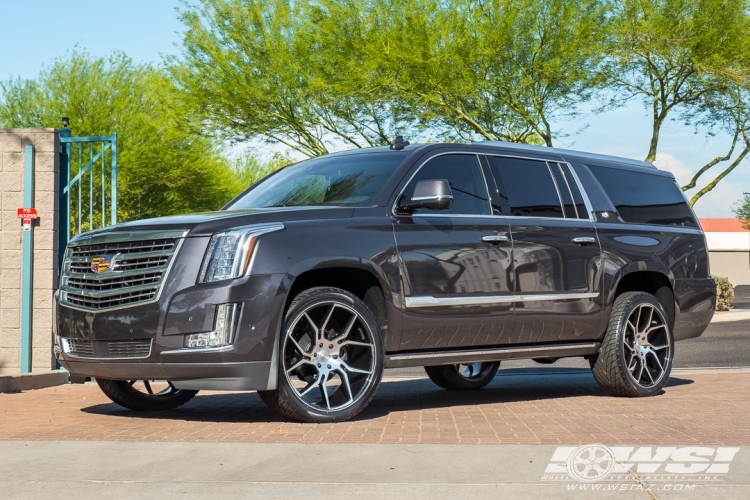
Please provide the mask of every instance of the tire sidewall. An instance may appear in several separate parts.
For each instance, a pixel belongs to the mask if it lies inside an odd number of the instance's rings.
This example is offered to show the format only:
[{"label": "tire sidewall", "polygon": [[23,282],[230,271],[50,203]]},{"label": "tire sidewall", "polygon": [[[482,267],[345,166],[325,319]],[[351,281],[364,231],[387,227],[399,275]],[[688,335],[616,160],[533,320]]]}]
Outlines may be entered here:
[{"label": "tire sidewall", "polygon": [[[334,422],[350,419],[364,409],[374,396],[382,378],[384,363],[384,352],[382,334],[373,314],[365,304],[355,296],[347,291],[325,287],[308,289],[301,293],[294,299],[287,312],[283,321],[279,346],[278,379],[278,390],[282,392],[286,401],[298,412],[309,416],[311,420],[319,422],[325,421]],[[284,351],[288,326],[295,324],[302,312],[318,303],[333,302],[339,302],[355,310],[360,316],[372,335],[374,347],[374,377],[365,391],[353,405],[337,411],[326,412],[318,411],[306,405],[298,398],[296,390],[288,381],[284,368]]]},{"label": "tire sidewall", "polygon": [[483,388],[493,380],[500,366],[500,362],[486,362],[489,366],[488,370],[481,376],[473,378],[467,378],[461,375],[458,371],[458,365],[443,365],[435,367],[425,367],[429,377],[441,387],[450,390],[474,390]]},{"label": "tire sidewall", "polygon": [[[674,356],[674,343],[672,331],[669,325],[668,317],[663,306],[654,296],[644,292],[633,296],[626,304],[621,315],[616,320],[617,352],[618,366],[622,377],[632,393],[638,397],[654,395],[662,389],[670,377]],[[665,372],[662,377],[656,385],[647,388],[639,385],[633,378],[627,368],[626,356],[624,342],[625,329],[624,327],[628,319],[635,309],[642,304],[648,304],[657,308],[662,316],[667,332],[667,339],[670,353]]]}]

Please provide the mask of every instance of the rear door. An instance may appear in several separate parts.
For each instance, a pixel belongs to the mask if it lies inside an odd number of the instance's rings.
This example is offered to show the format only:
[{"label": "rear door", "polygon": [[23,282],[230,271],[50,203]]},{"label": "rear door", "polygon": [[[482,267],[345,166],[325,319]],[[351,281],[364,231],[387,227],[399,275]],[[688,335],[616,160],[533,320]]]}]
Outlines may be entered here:
[{"label": "rear door", "polygon": [[513,269],[516,295],[514,328],[510,343],[525,344],[574,341],[599,338],[601,331],[602,310],[601,293],[601,251],[597,234],[579,188],[567,164],[552,161],[487,155],[489,164],[509,216],[502,218],[509,223],[513,244]]},{"label": "rear door", "polygon": [[417,182],[421,180],[446,179],[450,183],[454,199],[451,209],[436,211],[421,209],[410,215],[397,215],[394,226],[405,300],[400,351],[431,350],[445,348],[491,346],[505,343],[511,338],[513,323],[513,294],[510,227],[507,221],[493,215],[486,183],[489,170],[480,163],[480,154],[455,152],[433,155],[421,165],[403,189],[402,196],[410,197]]}]

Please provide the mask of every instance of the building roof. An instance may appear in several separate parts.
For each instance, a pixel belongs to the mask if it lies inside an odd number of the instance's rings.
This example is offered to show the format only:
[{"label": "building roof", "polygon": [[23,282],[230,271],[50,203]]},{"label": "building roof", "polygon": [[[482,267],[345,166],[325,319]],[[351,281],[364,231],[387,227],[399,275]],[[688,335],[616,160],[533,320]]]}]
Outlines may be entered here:
[{"label": "building roof", "polygon": [[748,230],[743,227],[741,221],[736,218],[700,218],[700,224],[704,232],[748,232]]}]

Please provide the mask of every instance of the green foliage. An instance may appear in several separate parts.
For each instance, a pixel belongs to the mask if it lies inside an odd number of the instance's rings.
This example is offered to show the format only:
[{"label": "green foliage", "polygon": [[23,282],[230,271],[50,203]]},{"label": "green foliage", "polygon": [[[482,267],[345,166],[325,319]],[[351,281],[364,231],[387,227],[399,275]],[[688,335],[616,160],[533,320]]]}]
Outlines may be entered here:
[{"label": "green foliage", "polygon": [[119,172],[118,217],[122,220],[218,209],[241,190],[241,185],[231,168],[211,141],[196,134],[185,132],[181,124],[188,121],[189,113],[181,103],[174,99],[172,84],[161,72],[147,65],[138,65],[118,52],[107,57],[95,57],[85,52],[76,51],[66,57],[56,59],[33,80],[16,79],[0,82],[0,127],[59,127],[61,116],[69,116],[74,136],[118,134],[118,160]]},{"label": "green foliage", "polygon": [[717,297],[715,311],[729,311],[734,295],[734,287],[726,277],[712,276],[717,286]]},{"label": "green foliage", "polygon": [[602,1],[595,0],[572,2],[561,0],[494,0],[482,2],[432,0],[404,1],[383,0],[372,6],[383,20],[369,38],[379,40],[382,47],[372,46],[367,51],[381,77],[381,88],[392,88],[392,93],[405,101],[405,106],[414,111],[419,123],[447,131],[443,135],[455,140],[501,140],[552,145],[553,132],[551,123],[553,119],[574,114],[576,105],[589,100],[601,82],[598,70],[603,56],[603,27],[606,23]]},{"label": "green foliage", "polygon": [[342,61],[329,47],[320,45],[314,33],[313,8],[307,1],[291,2],[283,0],[204,0],[200,6],[188,6],[181,16],[187,28],[184,35],[182,57],[169,59],[169,70],[181,90],[186,103],[224,137],[237,141],[262,138],[270,142],[283,144],[307,156],[316,156],[328,153],[332,143],[343,143],[356,147],[387,144],[394,133],[396,120],[388,107],[371,94],[367,103],[354,100],[349,86],[345,92],[326,76],[326,70]]},{"label": "green foliage", "polygon": [[645,161],[653,161],[656,155],[661,128],[671,113],[676,112],[689,117],[703,99],[726,91],[731,83],[739,83],[747,80],[750,61],[747,47],[750,40],[749,0],[613,0],[613,21],[611,35],[612,64],[610,85],[619,91],[617,98],[620,102],[634,96],[642,98],[652,117],[652,135]]},{"label": "green foliage", "polygon": [[750,193],[745,193],[743,199],[738,202],[734,209],[735,214],[740,220],[744,228],[750,230]]},{"label": "green foliage", "polygon": [[234,167],[238,180],[243,189],[249,187],[274,172],[292,163],[293,160],[286,156],[279,154],[273,155],[269,160],[265,161],[252,154],[244,154],[235,160]]},{"label": "green foliage", "polygon": [[186,27],[181,58],[171,58],[170,71],[190,105],[207,121],[234,141],[262,137],[288,146],[311,157],[329,152],[330,141],[357,146],[386,144],[404,128],[412,140],[425,131],[446,140],[492,139],[553,145],[551,119],[572,114],[574,106],[589,99],[600,83],[599,67],[603,53],[604,1],[529,0],[474,2],[467,0],[328,0],[313,1],[257,0],[203,0],[199,6],[187,6],[181,15]]}]

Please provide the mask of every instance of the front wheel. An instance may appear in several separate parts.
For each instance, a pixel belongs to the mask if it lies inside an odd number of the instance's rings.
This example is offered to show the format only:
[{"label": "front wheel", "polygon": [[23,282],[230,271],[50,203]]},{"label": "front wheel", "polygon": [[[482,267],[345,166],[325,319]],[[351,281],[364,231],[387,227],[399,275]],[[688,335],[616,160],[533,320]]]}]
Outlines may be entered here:
[{"label": "front wheel", "polygon": [[151,381],[145,380],[141,381],[133,380],[129,381],[111,380],[96,378],[96,382],[107,397],[117,404],[126,408],[139,411],[165,411],[174,409],[185,404],[195,396],[198,391],[177,389],[169,382]]},{"label": "front wheel", "polygon": [[351,419],[364,409],[373,397],[382,377],[384,359],[381,332],[372,312],[359,298],[344,290],[327,287],[316,287],[300,293],[293,301],[285,317],[280,346],[278,389],[271,391],[258,391],[259,395],[269,407],[287,418],[304,422],[331,422]]},{"label": "front wheel", "polygon": [[673,358],[673,338],[664,308],[654,295],[643,292],[628,292],[622,294],[615,300],[608,328],[603,340],[600,352],[597,356],[589,359],[594,377],[601,388],[610,394],[618,396],[637,397],[654,395],[660,391],[668,379],[671,371]]},{"label": "front wheel", "polygon": [[475,363],[434,366],[425,366],[424,369],[431,380],[437,385],[442,388],[450,390],[471,390],[483,388],[494,378],[500,366],[500,362],[478,362]]}]

